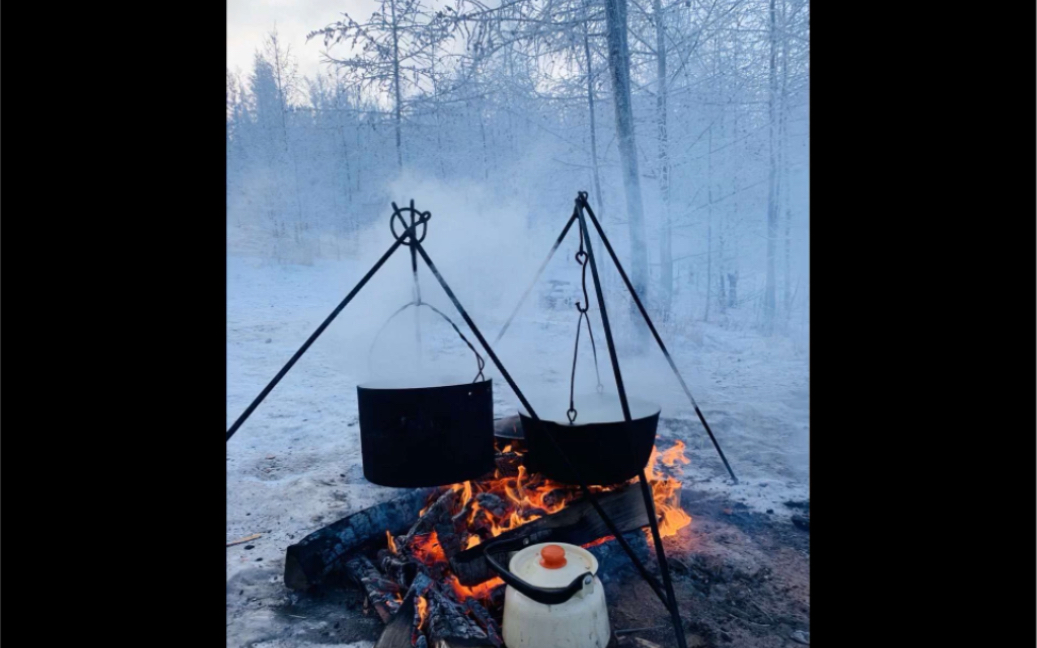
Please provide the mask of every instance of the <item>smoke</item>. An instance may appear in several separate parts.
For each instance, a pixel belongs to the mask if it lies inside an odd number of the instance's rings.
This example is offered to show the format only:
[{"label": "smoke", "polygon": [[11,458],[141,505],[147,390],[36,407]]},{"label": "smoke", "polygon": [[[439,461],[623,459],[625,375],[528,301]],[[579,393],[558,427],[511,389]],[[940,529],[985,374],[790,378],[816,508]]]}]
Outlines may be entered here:
[{"label": "smoke", "polygon": [[[550,248],[554,234],[529,228],[530,211],[519,202],[488,190],[480,184],[465,180],[439,181],[409,172],[386,185],[385,214],[360,234],[360,253],[347,282],[356,282],[394,243],[389,224],[393,201],[401,208],[408,208],[412,199],[417,210],[431,213],[422,247],[487,340],[491,342]],[[401,246],[363,289],[341,318],[349,323],[329,330],[338,356],[359,381],[403,381],[414,386],[444,382],[471,381],[478,370],[474,354],[443,317],[429,307],[401,309],[415,298],[410,247]],[[421,300],[451,319],[485,360],[487,377],[498,372],[420,255],[417,260]],[[569,206],[559,204],[559,228],[564,224]],[[513,362],[505,362],[511,371]],[[397,222],[397,232],[404,230]]]}]

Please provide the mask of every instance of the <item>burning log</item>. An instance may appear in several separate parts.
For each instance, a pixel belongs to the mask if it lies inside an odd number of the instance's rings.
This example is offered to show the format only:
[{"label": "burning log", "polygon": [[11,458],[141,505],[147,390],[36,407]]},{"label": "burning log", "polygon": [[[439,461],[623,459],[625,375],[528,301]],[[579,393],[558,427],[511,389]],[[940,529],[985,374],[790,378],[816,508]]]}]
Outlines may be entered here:
[{"label": "burning log", "polygon": [[499,496],[493,493],[487,492],[476,494],[475,498],[481,507],[486,510],[494,516],[499,518],[506,514],[508,506],[506,502]]},{"label": "burning log", "polygon": [[480,625],[467,615],[468,606],[458,603],[439,592],[437,588],[433,587],[428,589],[425,595],[429,603],[428,618],[428,634],[434,647],[446,642],[450,646],[486,646],[493,645],[499,647],[500,643],[494,644]]},{"label": "burning log", "polygon": [[379,564],[381,571],[402,588],[408,588],[414,580],[421,569],[419,563],[413,560],[402,558],[383,550],[385,552],[379,552],[380,559]]},{"label": "burning log", "polygon": [[403,539],[403,544],[407,545],[414,536],[431,532],[437,525],[449,519],[457,498],[457,492],[452,489],[448,489],[438,497],[436,501],[421,514],[419,518],[411,527]]},{"label": "burning log", "polygon": [[[459,647],[503,648],[499,630],[491,616],[478,602],[471,599],[464,604],[459,604],[439,589],[429,577],[422,573],[417,576],[396,613],[389,620],[375,648],[441,648]],[[483,629],[484,622],[490,630]]]},{"label": "burning log", "polygon": [[[611,534],[604,522],[587,500],[581,499],[573,502],[559,512],[543,517],[501,534],[497,539],[512,540],[528,538],[530,543],[551,542],[563,542],[579,545],[587,544]],[[604,510],[622,532],[632,531],[650,524],[641,493],[637,487],[627,487],[619,490],[599,495],[597,499]],[[469,586],[479,584],[491,579],[496,575],[485,560],[483,547],[477,546],[461,552],[450,560],[451,569],[462,585]],[[511,557],[506,554],[498,557],[505,565]]]},{"label": "burning log", "polygon": [[493,646],[498,647],[503,645],[502,633],[500,628],[489,612],[480,602],[473,598],[470,598],[465,601],[465,605],[471,615],[479,624],[487,635]]},{"label": "burning log", "polygon": [[411,648],[416,644],[418,637],[418,627],[421,621],[417,605],[417,600],[433,583],[423,574],[419,574],[404,598],[397,611],[389,621],[374,648]]},{"label": "burning log", "polygon": [[356,583],[363,587],[366,592],[370,603],[384,623],[388,623],[392,614],[398,610],[400,606],[397,596],[401,591],[400,585],[383,577],[370,560],[361,555],[349,560],[346,564],[347,571]]},{"label": "burning log", "polygon": [[523,456],[517,453],[512,452],[498,455],[495,459],[496,465],[501,477],[516,477],[519,473],[519,466],[523,464]]},{"label": "burning log", "polygon": [[[586,549],[598,560],[598,574],[604,584],[612,579],[626,572],[635,569],[633,564],[620,544],[615,538],[609,537],[607,541]],[[645,533],[640,530],[622,534],[642,563],[647,563],[649,559],[649,545]]]},{"label": "burning log", "polygon": [[453,519],[448,519],[446,522],[437,524],[435,528],[440,545],[443,550],[445,555],[448,560],[458,553],[462,550],[462,532],[459,532]]},{"label": "burning log", "polygon": [[384,537],[385,531],[402,532],[417,516],[434,490],[430,488],[414,489],[399,498],[359,511],[313,533],[287,548],[285,566],[284,581],[287,587],[297,590],[304,590],[321,583],[334,572],[342,567],[346,556],[364,544],[376,538]]}]

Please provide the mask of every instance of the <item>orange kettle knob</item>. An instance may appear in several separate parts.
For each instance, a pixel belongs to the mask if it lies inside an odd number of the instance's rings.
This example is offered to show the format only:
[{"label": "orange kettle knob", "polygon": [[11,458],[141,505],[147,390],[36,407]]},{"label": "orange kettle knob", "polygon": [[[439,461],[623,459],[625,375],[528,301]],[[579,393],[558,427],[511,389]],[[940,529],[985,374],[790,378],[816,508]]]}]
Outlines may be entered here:
[{"label": "orange kettle knob", "polygon": [[565,555],[565,551],[561,546],[555,545],[547,545],[540,550],[541,557],[540,564],[547,569],[557,569],[565,566],[567,562]]}]

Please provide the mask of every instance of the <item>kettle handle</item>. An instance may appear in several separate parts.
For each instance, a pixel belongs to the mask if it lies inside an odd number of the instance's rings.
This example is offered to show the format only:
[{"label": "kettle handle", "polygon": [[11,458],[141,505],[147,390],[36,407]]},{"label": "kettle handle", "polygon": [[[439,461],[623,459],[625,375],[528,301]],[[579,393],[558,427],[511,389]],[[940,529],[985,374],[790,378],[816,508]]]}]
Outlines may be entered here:
[{"label": "kettle handle", "polygon": [[497,549],[507,541],[489,542],[484,545],[484,555],[486,560],[491,567],[507,585],[514,588],[531,599],[540,603],[548,605],[554,605],[566,602],[583,589],[585,583],[589,583],[593,575],[590,571],[578,576],[567,586],[559,588],[544,588],[533,585],[521,579],[497,562],[491,553],[491,549]]}]

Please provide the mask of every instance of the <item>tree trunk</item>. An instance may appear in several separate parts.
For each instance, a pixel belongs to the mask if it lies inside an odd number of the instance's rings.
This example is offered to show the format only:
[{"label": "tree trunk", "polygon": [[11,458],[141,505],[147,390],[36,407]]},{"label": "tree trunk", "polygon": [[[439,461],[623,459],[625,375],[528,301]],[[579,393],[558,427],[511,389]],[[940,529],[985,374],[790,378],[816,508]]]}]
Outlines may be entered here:
[{"label": "tree trunk", "polygon": [[484,160],[484,179],[488,180],[489,160],[488,146],[482,108],[480,105],[479,112],[479,122]]},{"label": "tree trunk", "polygon": [[657,111],[659,159],[659,184],[662,207],[663,222],[660,237],[660,305],[664,322],[669,319],[673,295],[672,224],[670,209],[669,163],[668,150],[667,111],[668,89],[666,68],[667,64],[664,20],[661,0],[653,0],[653,8],[656,38],[657,86]]},{"label": "tree trunk", "polygon": [[[629,57],[627,41],[627,25],[626,0],[605,0],[609,67],[612,79],[618,144],[626,198],[632,262],[631,267],[631,281],[642,301],[648,302],[647,285],[648,274],[647,251],[645,245],[645,229],[631,100]],[[634,325],[633,330],[637,332],[635,339],[642,345],[647,341],[645,327]],[[631,317],[636,322],[640,317],[631,299]]]},{"label": "tree trunk", "polygon": [[710,309],[712,298],[712,232],[713,210],[712,173],[712,155],[713,151],[712,138],[712,125],[710,125],[707,135],[707,253],[706,290],[704,321],[709,322]]},{"label": "tree trunk", "polygon": [[783,188],[782,195],[785,206],[784,259],[785,263],[783,280],[784,288],[784,311],[786,324],[790,320],[793,294],[791,288],[791,223],[792,217],[790,188],[789,184],[788,133],[788,27],[786,3],[782,0],[781,6],[782,22],[782,74],[780,100],[780,129],[782,157],[782,181]]},{"label": "tree trunk", "polygon": [[776,243],[778,224],[778,206],[779,192],[777,184],[777,154],[775,126],[777,85],[776,60],[776,29],[775,0],[770,0],[769,5],[770,31],[769,94],[768,98],[769,118],[769,153],[770,161],[768,177],[768,197],[766,249],[766,276],[763,307],[763,331],[767,336],[773,333],[776,299],[775,265]]},{"label": "tree trunk", "polygon": [[395,127],[395,139],[398,167],[402,171],[401,117],[402,104],[401,95],[399,61],[398,29],[395,8],[395,0],[390,0],[392,27],[393,57],[393,83],[395,99],[394,111],[395,115],[394,123]]},{"label": "tree trunk", "polygon": [[596,202],[596,214],[601,218],[604,211],[604,207],[601,190],[596,137],[594,97],[593,86],[592,62],[586,21],[584,27],[584,48],[587,70],[586,80],[590,130],[591,161]]}]

